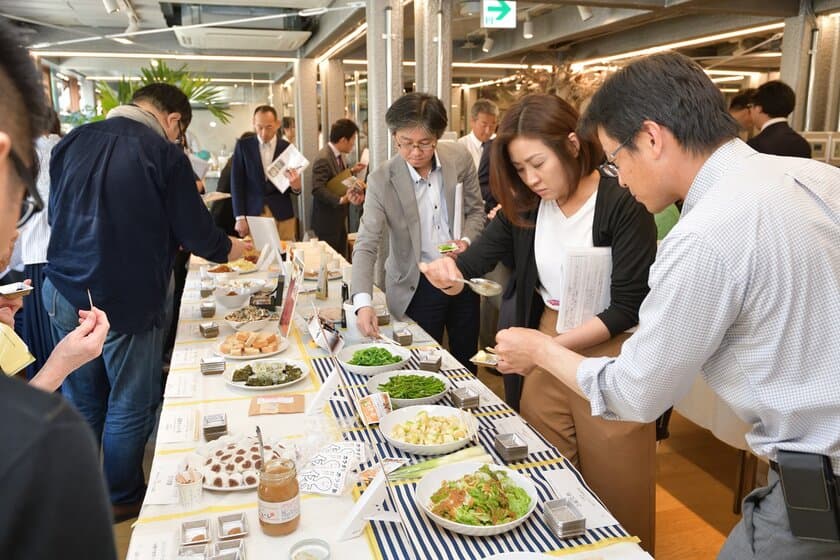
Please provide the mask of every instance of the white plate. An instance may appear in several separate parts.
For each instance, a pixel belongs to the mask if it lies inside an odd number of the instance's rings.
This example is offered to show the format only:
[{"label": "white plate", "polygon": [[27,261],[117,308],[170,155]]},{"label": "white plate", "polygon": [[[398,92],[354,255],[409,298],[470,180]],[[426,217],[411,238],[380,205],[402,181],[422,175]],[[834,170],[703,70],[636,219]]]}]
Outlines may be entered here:
[{"label": "white plate", "polygon": [[[364,376],[371,376],[387,372],[399,370],[411,358],[411,353],[408,349],[381,342],[375,343],[368,343],[346,346],[337,356],[343,367],[349,371]],[[385,348],[393,355],[401,356],[402,360],[396,363],[378,366],[362,366],[349,364],[348,361],[352,359],[354,352],[373,347]]]},{"label": "white plate", "polygon": [[379,391],[378,386],[385,383],[391,378],[400,375],[414,375],[426,377],[432,377],[438,379],[444,383],[444,390],[436,394],[421,398],[407,399],[400,399],[391,397],[392,404],[397,408],[402,408],[417,405],[434,404],[443,398],[446,394],[450,386],[448,379],[444,375],[434,372],[419,370],[400,370],[396,371],[379,374],[371,378],[366,384],[368,391],[372,393]]},{"label": "white plate", "polygon": [[[192,454],[187,459],[188,464],[204,473],[205,469],[205,462],[207,458],[215,456],[215,451],[231,444],[239,445],[244,444],[250,446],[256,444],[256,438],[230,435],[225,435],[200,447]],[[257,489],[258,483],[251,485],[245,485],[234,487],[217,487],[212,485],[211,481],[205,473],[204,479],[202,484],[203,488],[217,492],[236,492]],[[288,454],[294,452],[288,448],[284,450],[282,445],[279,445],[279,441],[265,441],[281,454],[285,453]]]},{"label": "white plate", "polygon": [[[431,520],[440,526],[459,534],[470,536],[488,536],[500,534],[511,530],[524,523],[533,512],[539,500],[535,486],[530,479],[516,471],[500,465],[489,464],[490,468],[495,471],[501,470],[506,472],[514,484],[525,490],[531,498],[531,505],[528,511],[518,519],[504,524],[492,526],[476,526],[463,524],[445,519],[431,512],[429,507],[431,503],[431,496],[440,488],[443,481],[448,480],[456,480],[467,474],[477,471],[485,463],[475,462],[465,462],[451,465],[444,465],[427,473],[418,483],[415,492],[415,499],[419,509]],[[535,558],[532,553],[529,558]]]},{"label": "white plate", "polygon": [[[239,362],[228,367],[222,377],[227,384],[234,387],[249,391],[264,391],[273,390],[296,384],[308,377],[309,373],[309,367],[304,361],[289,359],[283,359],[281,360],[253,360],[248,363]],[[301,369],[302,375],[297,379],[284,383],[267,386],[248,386],[243,382],[236,382],[232,381],[234,371],[255,362],[276,363],[290,364]]]},{"label": "white plate", "polygon": [[233,360],[258,360],[279,354],[286,350],[289,346],[289,342],[287,338],[282,337],[277,329],[272,329],[268,331],[259,331],[262,332],[272,332],[277,334],[279,340],[278,351],[255,355],[243,355],[241,356],[228,354],[221,351],[221,347],[224,342],[224,339],[216,346],[215,350],[216,354],[225,358]]},{"label": "white plate", "polygon": [[[388,414],[380,420],[379,428],[383,435],[390,444],[404,451],[419,455],[437,455],[451,453],[467,445],[478,429],[477,421],[471,413],[453,407],[438,405],[419,405],[399,409]],[[390,435],[397,425],[416,418],[417,414],[423,410],[430,416],[451,416],[460,417],[466,426],[467,430],[467,436],[459,440],[442,444],[424,445],[409,443],[394,438]]]}]

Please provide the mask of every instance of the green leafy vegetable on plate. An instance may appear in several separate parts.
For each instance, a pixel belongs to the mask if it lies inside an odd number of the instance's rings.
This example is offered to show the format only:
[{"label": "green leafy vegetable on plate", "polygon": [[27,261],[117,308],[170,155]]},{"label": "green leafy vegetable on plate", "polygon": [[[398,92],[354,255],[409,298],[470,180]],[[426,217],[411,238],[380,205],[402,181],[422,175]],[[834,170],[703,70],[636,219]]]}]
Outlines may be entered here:
[{"label": "green leafy vegetable on plate", "polygon": [[389,394],[391,398],[402,399],[417,399],[439,394],[445,390],[445,384],[439,379],[433,376],[413,375],[397,375],[392,377],[385,383],[378,385],[378,390]]},{"label": "green leafy vegetable on plate", "polygon": [[494,471],[486,464],[473,473],[465,475],[457,480],[443,482],[440,488],[431,497],[430,510],[436,515],[460,524],[479,526],[496,526],[514,521],[527,513],[531,504],[531,498],[526,491],[515,484],[505,471]]},{"label": "green leafy vegetable on plate", "polygon": [[380,347],[370,347],[361,350],[355,351],[351,359],[348,363],[352,365],[365,366],[379,366],[392,364],[402,362],[401,356],[391,354],[387,349]]}]

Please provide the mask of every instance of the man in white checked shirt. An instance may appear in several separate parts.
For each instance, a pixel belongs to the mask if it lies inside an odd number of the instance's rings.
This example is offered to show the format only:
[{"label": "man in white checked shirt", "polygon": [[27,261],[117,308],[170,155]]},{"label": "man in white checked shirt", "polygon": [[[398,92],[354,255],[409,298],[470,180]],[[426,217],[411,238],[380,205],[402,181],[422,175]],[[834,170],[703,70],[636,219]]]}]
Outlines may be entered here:
[{"label": "man in white checked shirt", "polygon": [[[581,125],[584,131],[597,132],[607,155],[602,171],[615,176],[653,213],[678,200],[684,200],[681,220],[663,241],[650,274],[650,293],[641,306],[639,329],[624,345],[618,358],[583,358],[535,331],[512,328],[498,333],[496,346],[501,370],[527,372],[536,365],[548,370],[591,402],[592,413],[606,418],[650,422],[686,395],[699,371],[716,393],[753,427],[746,440],[755,453],[772,461],[767,487],[755,490],[744,501],[743,518],[727,539],[719,558],[840,558],[840,543],[799,539],[792,532],[784,496],[795,499],[800,487],[787,477],[783,491],[776,472],[781,452],[826,462],[826,470],[840,473],[840,184],[840,170],[811,160],[760,155],[737,138],[737,126],[728,114],[721,94],[699,66],[681,55],[666,53],[639,60],[613,75],[594,96]],[[836,510],[826,518],[828,528],[837,524]],[[822,497],[830,499],[832,490],[823,486]]]}]

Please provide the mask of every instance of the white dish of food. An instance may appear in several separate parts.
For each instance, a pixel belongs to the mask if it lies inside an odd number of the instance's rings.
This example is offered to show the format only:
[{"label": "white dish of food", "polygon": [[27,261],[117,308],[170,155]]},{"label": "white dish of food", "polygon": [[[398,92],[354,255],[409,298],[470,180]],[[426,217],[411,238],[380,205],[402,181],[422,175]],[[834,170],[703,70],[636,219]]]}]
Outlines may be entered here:
[{"label": "white dish of food", "polygon": [[[223,376],[224,381],[229,385],[241,389],[251,391],[265,391],[278,389],[298,383],[306,378],[309,372],[309,367],[305,362],[298,360],[285,360],[261,360],[248,363],[239,362],[228,367]],[[237,375],[243,376],[248,369],[252,372],[242,380],[237,381]],[[275,383],[267,383],[272,380]]]},{"label": "white dish of food", "polygon": [[[259,471],[262,466],[259,450],[259,444],[256,437],[237,438],[230,436],[224,436],[196,450],[201,462],[201,469],[204,476],[203,487],[210,490],[227,492],[257,489],[259,481]],[[280,444],[264,444],[264,456],[266,461],[284,456],[287,452]]]},{"label": "white dish of food", "polygon": [[277,355],[289,347],[289,341],[280,335],[278,330],[256,332],[243,331],[230,335],[216,347],[216,353],[226,358],[236,360],[253,360]]},{"label": "white dish of food", "polygon": [[[419,370],[410,370],[406,369],[379,374],[371,378],[366,384],[368,391],[372,393],[383,391],[379,385],[394,384],[393,379],[403,377],[406,382],[413,382],[408,386],[403,386],[399,388],[408,391],[413,388],[417,393],[424,396],[412,397],[398,397],[394,394],[406,394],[402,392],[390,391],[385,388],[384,392],[388,392],[392,403],[397,408],[403,408],[418,405],[433,404],[442,399],[446,394],[450,386],[448,379],[444,375],[434,372]],[[437,385],[440,390],[430,394],[431,389],[430,385]],[[412,383],[421,377],[425,379],[425,383]],[[429,386],[429,391],[422,390]]]},{"label": "white dish of food", "polygon": [[[487,536],[496,535],[512,530],[526,521],[533,512],[539,500],[536,488],[530,478],[506,466],[474,462],[465,462],[439,467],[429,472],[418,483],[415,492],[415,498],[418,508],[434,523],[456,533],[469,536]],[[465,488],[494,495],[504,493],[508,506],[489,512],[484,509],[475,509],[471,507],[475,502],[468,490],[464,501],[459,498]],[[455,521],[454,517],[475,522],[475,524]],[[446,500],[449,495],[457,495],[460,500]],[[498,517],[504,521],[494,523],[492,517]]]},{"label": "white dish of food", "polygon": [[467,445],[478,431],[478,422],[470,412],[456,408],[439,405],[421,405],[403,408],[393,411],[380,420],[379,427],[383,435],[390,444],[404,451],[419,455],[437,455],[451,453]]},{"label": "white dish of food", "polygon": [[235,330],[259,331],[267,327],[270,323],[279,321],[279,314],[260,307],[249,305],[227,313],[224,318],[227,323]]},{"label": "white dish of food", "polygon": [[[387,372],[401,369],[404,364],[411,358],[411,351],[402,347],[380,342],[376,343],[368,343],[352,345],[346,347],[339,352],[337,357],[343,367],[350,372],[365,376],[371,376]],[[382,349],[388,352],[392,356],[398,357],[400,359],[391,363],[381,363],[377,365],[363,365],[350,363],[353,359],[357,352],[370,356],[373,349]]]}]

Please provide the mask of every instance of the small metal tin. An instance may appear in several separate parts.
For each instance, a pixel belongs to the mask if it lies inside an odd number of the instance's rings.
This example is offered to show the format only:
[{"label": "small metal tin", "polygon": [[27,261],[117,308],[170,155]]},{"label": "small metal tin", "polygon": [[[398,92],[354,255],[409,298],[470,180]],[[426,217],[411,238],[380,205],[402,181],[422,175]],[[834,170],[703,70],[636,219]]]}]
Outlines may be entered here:
[{"label": "small metal tin", "polygon": [[455,407],[463,409],[471,409],[478,408],[480,404],[479,395],[475,391],[468,387],[457,387],[450,392],[451,398]]},{"label": "small metal tin", "polygon": [[377,320],[378,326],[382,326],[387,325],[390,321],[390,314],[386,306],[376,306],[375,308],[377,316]]},{"label": "small metal tin", "polygon": [[202,301],[200,305],[200,313],[203,318],[211,318],[215,316],[216,310],[216,306],[214,302],[210,301]]},{"label": "small metal tin", "polygon": [[211,357],[205,357],[200,360],[200,367],[201,373],[206,375],[211,374],[219,374],[224,372],[226,368],[226,363],[224,359],[225,358],[213,356]]},{"label": "small metal tin", "polygon": [[418,355],[418,369],[426,371],[439,372],[442,364],[442,355],[439,351],[433,350],[431,351],[421,351]]},{"label": "small metal tin", "polygon": [[251,296],[250,301],[250,305],[258,307],[265,308],[273,310],[272,299],[271,293],[266,294],[264,293],[259,293]]},{"label": "small metal tin", "polygon": [[210,524],[208,519],[190,521],[181,523],[181,545],[203,544],[208,543],[211,539]]},{"label": "small metal tin", "polygon": [[204,298],[211,297],[213,294],[215,286],[213,280],[201,280],[199,288],[200,293],[200,297]]},{"label": "small metal tin", "polygon": [[219,334],[219,325],[214,321],[207,322],[203,322],[199,324],[199,329],[202,336],[206,338],[216,338]]},{"label": "small metal tin", "polygon": [[568,538],[578,536],[585,533],[585,519],[572,501],[568,498],[559,498],[561,499],[550,500],[544,503],[544,518],[547,524],[558,537],[563,538]]},{"label": "small metal tin", "polygon": [[177,558],[179,560],[206,560],[210,554],[209,545],[205,544],[200,545],[193,545],[181,546],[178,551]]},{"label": "small metal tin", "polygon": [[203,434],[206,441],[212,441],[228,433],[227,417],[225,412],[221,413],[217,413],[205,415],[203,418]]},{"label": "small metal tin", "polygon": [[410,346],[413,341],[413,335],[411,331],[407,329],[400,330],[394,329],[393,335],[393,339],[401,345],[404,346]]},{"label": "small metal tin", "polygon": [[300,540],[289,549],[289,560],[301,560],[306,559],[329,560],[331,552],[329,544],[323,540],[315,538]]},{"label": "small metal tin", "polygon": [[217,535],[220,540],[231,539],[240,539],[248,534],[248,525],[245,512],[224,515],[217,517]]},{"label": "small metal tin", "polygon": [[497,434],[494,439],[494,447],[501,457],[507,462],[523,460],[528,457],[528,447],[527,443],[519,434],[513,433],[506,433],[502,434]]},{"label": "small metal tin", "polygon": [[[238,553],[237,559],[245,560],[245,543],[244,539],[233,539],[231,540],[224,540],[214,545],[213,550],[213,554],[217,556],[234,553]],[[225,555],[221,557],[227,558]]]}]

